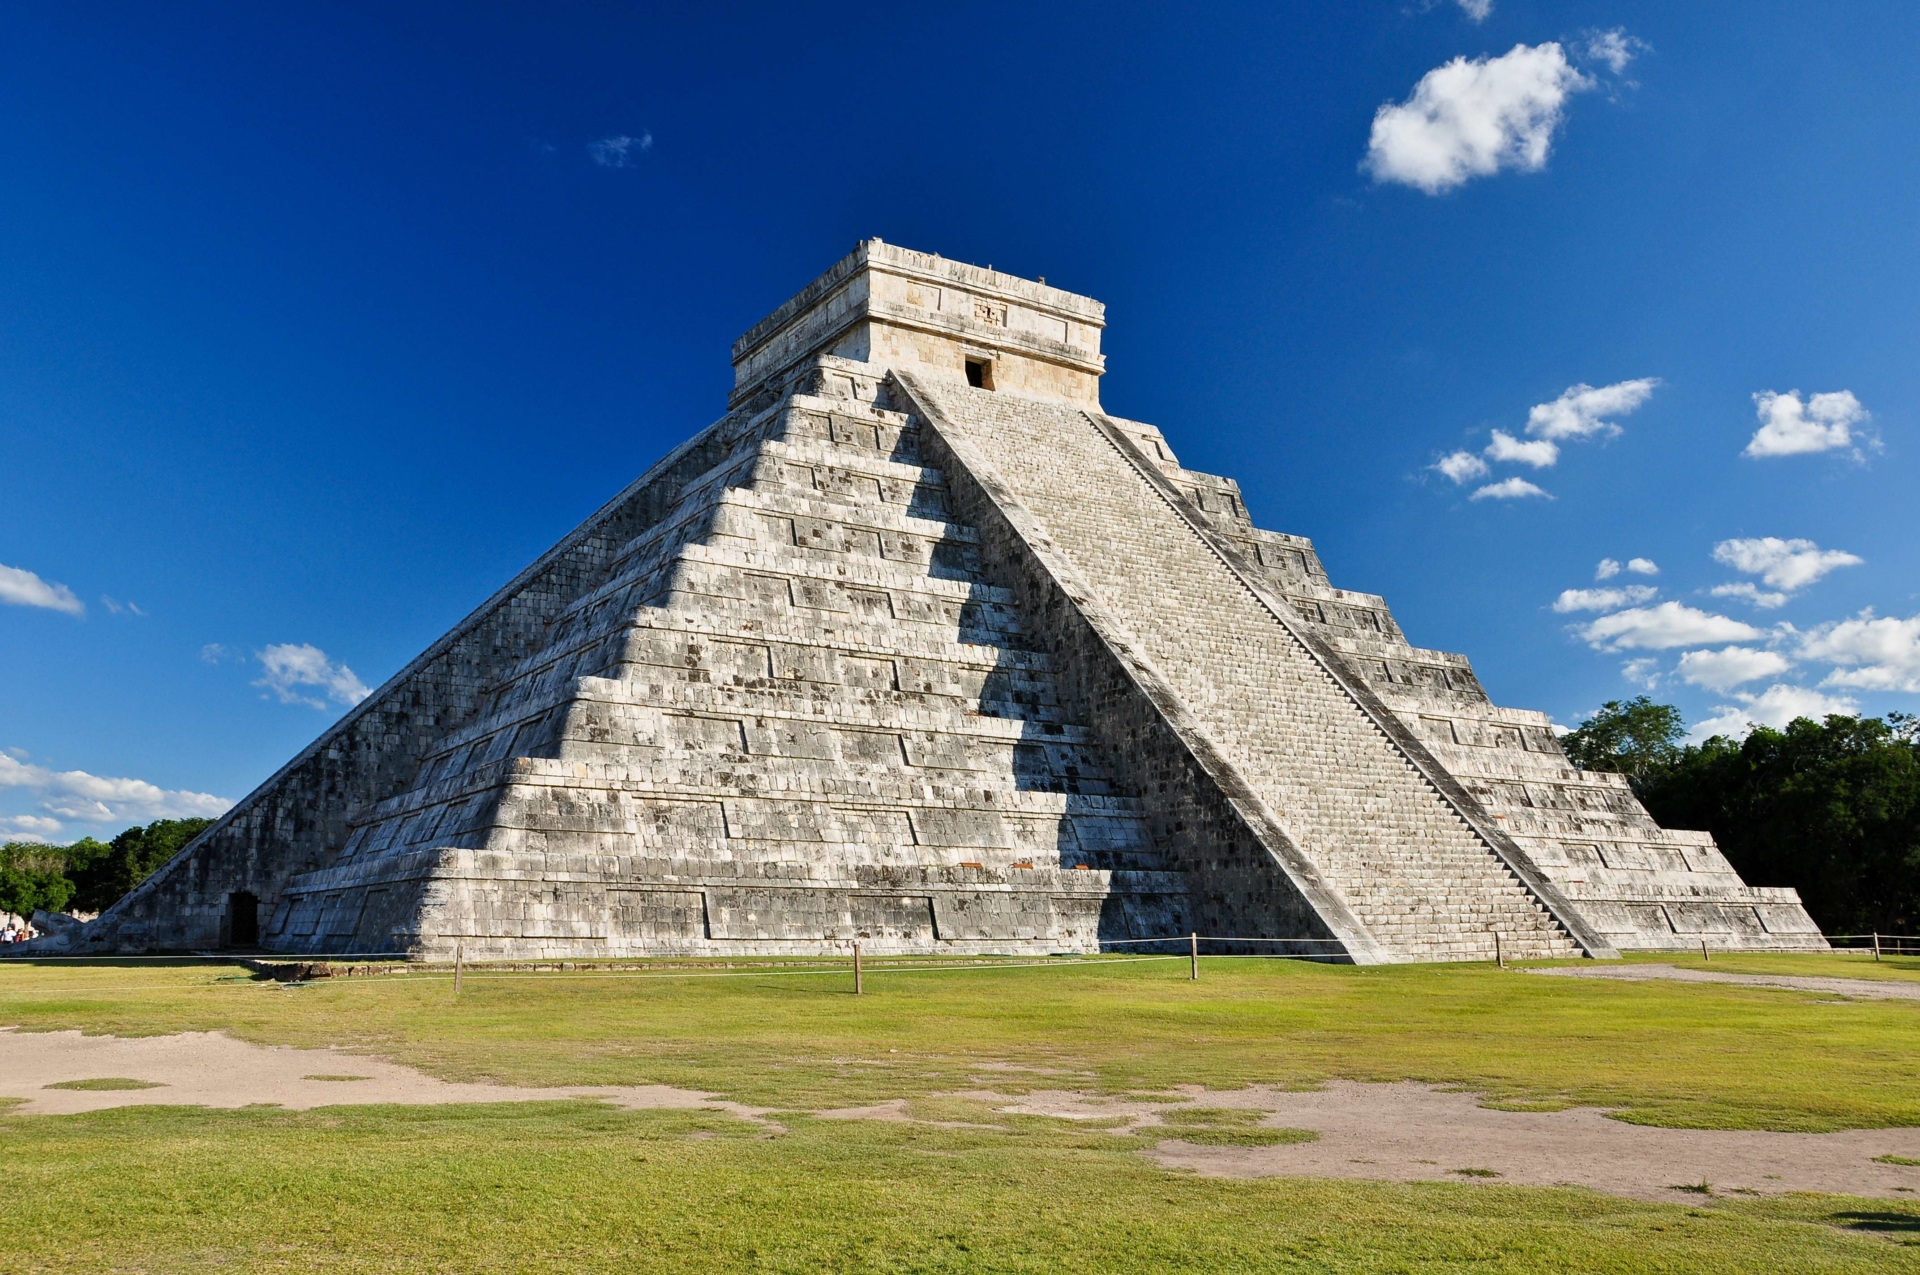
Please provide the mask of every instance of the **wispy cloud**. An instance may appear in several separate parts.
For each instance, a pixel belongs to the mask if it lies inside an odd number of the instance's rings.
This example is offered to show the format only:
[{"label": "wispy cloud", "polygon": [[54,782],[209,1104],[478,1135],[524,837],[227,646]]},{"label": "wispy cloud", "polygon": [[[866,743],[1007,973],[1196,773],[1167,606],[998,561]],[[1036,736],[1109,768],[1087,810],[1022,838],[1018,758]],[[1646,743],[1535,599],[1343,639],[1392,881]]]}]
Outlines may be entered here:
[{"label": "wispy cloud", "polygon": [[1920,614],[1906,619],[1875,617],[1870,608],[1852,619],[1824,625],[1804,635],[1799,652],[1802,657],[1834,664],[1836,669],[1823,680],[1822,685],[1870,690],[1920,693]]},{"label": "wispy cloud", "polygon": [[1626,661],[1621,668],[1622,677],[1631,684],[1648,691],[1656,690],[1662,681],[1659,659],[1651,657],[1643,657]]},{"label": "wispy cloud", "polygon": [[1791,661],[1774,651],[1729,645],[1718,650],[1699,650],[1686,652],[1680,658],[1676,671],[1683,681],[1723,693],[1741,684],[1782,674],[1792,667]]},{"label": "wispy cloud", "polygon": [[1753,395],[1760,424],[1742,454],[1753,459],[1815,453],[1852,448],[1862,439],[1861,430],[1872,417],[1853,394],[1846,390],[1815,394],[1803,402],[1798,389],[1782,394],[1768,390]]},{"label": "wispy cloud", "polygon": [[1593,84],[1570,64],[1560,43],[1550,42],[1536,46],[1518,45],[1499,57],[1470,59],[1460,56],[1427,73],[1404,102],[1384,104],[1375,114],[1363,169],[1377,181],[1406,184],[1436,195],[1504,169],[1539,171],[1547,162],[1553,133],[1561,125],[1568,96]]},{"label": "wispy cloud", "polygon": [[1615,436],[1622,432],[1620,427],[1608,418],[1631,414],[1647,401],[1661,382],[1657,376],[1624,381],[1600,387],[1580,383],[1570,387],[1550,402],[1536,405],[1530,410],[1526,433],[1539,438],[1561,441],[1600,434]]},{"label": "wispy cloud", "polygon": [[1763,590],[1748,580],[1718,584],[1709,590],[1710,596],[1742,599],[1761,609],[1775,609],[1785,605],[1790,596],[1784,592]]},{"label": "wispy cloud", "polygon": [[[211,794],[181,790],[166,790],[145,780],[97,776],[81,770],[57,771],[25,762],[7,753],[0,753],[0,789],[23,789],[36,794],[45,813],[57,819],[92,823],[186,817],[216,817],[231,807],[232,801]],[[41,825],[34,830],[51,836],[59,827],[46,827],[47,820],[36,815],[15,817],[40,819]]]},{"label": "wispy cloud", "polygon": [[299,703],[322,709],[326,704],[319,698],[303,693],[303,688],[313,688],[328,699],[345,706],[356,705],[372,692],[346,665],[331,661],[322,650],[309,644],[278,644],[267,646],[256,655],[264,670],[264,676],[253,684],[274,693],[283,703]]},{"label": "wispy cloud", "polygon": [[1821,550],[1813,540],[1765,537],[1725,540],[1716,544],[1712,552],[1713,559],[1742,573],[1757,576],[1774,592],[1763,592],[1747,581],[1717,586],[1712,591],[1714,595],[1743,597],[1762,607],[1778,607],[1793,594],[1816,583],[1826,575],[1842,567],[1863,564],[1863,558],[1843,550]]},{"label": "wispy cloud", "polygon": [[1715,715],[1697,723],[1687,737],[1696,743],[1716,734],[1743,739],[1755,724],[1781,729],[1797,717],[1808,717],[1817,720],[1829,714],[1851,714],[1858,711],[1858,703],[1853,698],[1828,696],[1804,687],[1777,683],[1757,694],[1733,694],[1737,704],[1717,706]]},{"label": "wispy cloud", "polygon": [[1603,616],[1578,629],[1580,636],[1596,649],[1619,651],[1633,649],[1658,650],[1715,643],[1752,641],[1766,636],[1762,631],[1738,620],[1699,610],[1673,600],[1650,607],[1638,607]]},{"label": "wispy cloud", "polygon": [[650,149],[654,139],[649,131],[638,136],[618,135],[602,138],[588,143],[586,149],[593,162],[599,166],[611,168],[625,168],[633,166],[640,155]]},{"label": "wispy cloud", "polygon": [[1582,54],[1590,61],[1605,64],[1613,74],[1620,75],[1638,55],[1651,50],[1651,44],[1629,34],[1622,28],[1585,32],[1579,46]]},{"label": "wispy cloud", "polygon": [[1492,0],[1457,0],[1458,5],[1468,19],[1477,24],[1483,22],[1491,15],[1494,5]]},{"label": "wispy cloud", "polygon": [[1523,441],[1495,428],[1491,435],[1491,444],[1484,450],[1487,458],[1496,462],[1519,462],[1538,468],[1552,467],[1559,459],[1559,446],[1552,441],[1545,439]]},{"label": "wispy cloud", "polygon": [[51,838],[60,833],[64,826],[60,820],[42,816],[22,815],[18,816],[0,816],[0,835],[11,837]]},{"label": "wispy cloud", "polygon": [[75,616],[84,616],[85,606],[67,586],[45,580],[32,571],[0,564],[0,603],[54,610]]},{"label": "wispy cloud", "polygon": [[1470,500],[1496,499],[1505,500],[1535,497],[1552,499],[1549,493],[1531,482],[1518,477],[1510,477],[1499,482],[1480,487],[1471,494]]},{"label": "wispy cloud", "polygon": [[102,595],[100,601],[110,614],[118,615],[125,614],[130,614],[137,617],[144,617],[148,614],[143,608],[130,601],[123,602],[106,595]]},{"label": "wispy cloud", "polygon": [[1621,587],[1565,590],[1558,596],[1552,608],[1555,612],[1566,613],[1581,611],[1612,611],[1626,606],[1644,603],[1652,600],[1658,591],[1652,586],[1630,585]]},{"label": "wispy cloud", "polygon": [[1485,461],[1468,451],[1461,450],[1451,453],[1435,463],[1432,468],[1459,484],[1487,475],[1490,471]]}]

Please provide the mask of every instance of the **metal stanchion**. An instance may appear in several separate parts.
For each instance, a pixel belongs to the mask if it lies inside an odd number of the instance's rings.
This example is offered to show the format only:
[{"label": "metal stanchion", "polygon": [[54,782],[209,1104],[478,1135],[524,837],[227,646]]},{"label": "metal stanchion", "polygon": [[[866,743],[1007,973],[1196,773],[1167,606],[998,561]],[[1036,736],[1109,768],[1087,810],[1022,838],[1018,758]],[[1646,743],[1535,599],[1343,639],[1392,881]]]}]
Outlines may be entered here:
[{"label": "metal stanchion", "polygon": [[856,995],[863,994],[863,976],[862,953],[861,945],[856,941],[853,945],[854,991]]},{"label": "metal stanchion", "polygon": [[456,957],[454,975],[454,992],[457,997],[462,989],[464,957],[464,944],[456,944]]},{"label": "metal stanchion", "polygon": [[1198,947],[1197,932],[1190,932],[1190,980],[1198,981]]}]

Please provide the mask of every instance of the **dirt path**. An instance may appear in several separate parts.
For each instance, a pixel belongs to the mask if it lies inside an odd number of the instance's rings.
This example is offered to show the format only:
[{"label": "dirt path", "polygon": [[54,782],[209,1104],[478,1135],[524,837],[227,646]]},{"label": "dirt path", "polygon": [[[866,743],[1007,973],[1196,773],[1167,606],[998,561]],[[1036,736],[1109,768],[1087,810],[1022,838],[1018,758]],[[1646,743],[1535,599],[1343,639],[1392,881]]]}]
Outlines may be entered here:
[{"label": "dirt path", "polygon": [[1535,975],[1611,979],[1631,981],[1667,980],[1700,983],[1734,984],[1826,993],[1866,999],[1899,999],[1920,1000],[1920,982],[1885,981],[1822,976],[1809,977],[1734,973],[1685,968],[1664,964],[1629,964],[1621,965],[1526,968],[1522,972]]},{"label": "dirt path", "polygon": [[[1480,1181],[1524,1185],[1578,1185],[1621,1196],[1672,1201],[1696,1198],[1703,1182],[1715,1193],[1813,1191],[1893,1198],[1920,1197],[1920,1167],[1877,1162],[1884,1155],[1920,1161],[1920,1129],[1865,1130],[1825,1134],[1681,1130],[1636,1126],[1609,1119],[1601,1111],[1515,1112],[1483,1108],[1475,1096],[1415,1083],[1371,1084],[1337,1081],[1318,1091],[1298,1092],[1259,1087],[1219,1092],[1183,1086],[1178,1103],[1131,1101],[1066,1089],[1011,1096],[989,1088],[934,1096],[974,1099],[1003,1112],[1080,1119],[1125,1119],[1147,1155],[1163,1166],[1223,1177],[1300,1176],[1398,1180]],[[0,1030],[0,1097],[26,1100],[14,1110],[29,1114],[69,1114],[122,1106],[158,1104],[232,1108],[265,1102],[296,1110],[344,1104],[510,1102],[586,1097],[629,1108],[711,1109],[771,1126],[767,1110],[721,1100],[702,1092],[663,1086],[523,1087],[441,1081],[395,1063],[334,1050],[259,1046],[214,1033],[136,1038]],[[1320,1136],[1313,1142],[1265,1147],[1193,1145],[1161,1117],[1183,1105],[1233,1108],[1262,1113],[1264,1125],[1310,1129]],[[840,1119],[911,1120],[907,1099],[818,1113]],[[152,1089],[72,1089],[47,1086],[104,1078],[143,1081]]]},{"label": "dirt path", "polygon": [[1404,1180],[1473,1180],[1528,1185],[1580,1185],[1619,1196],[1673,1201],[1699,1197],[1703,1182],[1715,1193],[1813,1191],[1896,1198],[1920,1194],[1920,1168],[1876,1162],[1887,1154],[1920,1161],[1920,1129],[1860,1130],[1821,1134],[1667,1129],[1627,1124],[1588,1107],[1555,1112],[1513,1112],[1483,1108],[1474,1094],[1444,1092],[1419,1083],[1369,1084],[1337,1081],[1314,1093],[1256,1089],[1205,1096],[1208,1106],[1251,1106],[1271,1113],[1266,1123],[1315,1130],[1317,1142],[1267,1147],[1204,1147],[1165,1141],[1150,1155],[1164,1165],[1189,1168],[1206,1175],[1241,1177],[1283,1175]]},{"label": "dirt path", "polygon": [[[225,1109],[267,1103],[298,1110],[341,1105],[547,1101],[584,1096],[629,1108],[715,1109],[764,1123],[764,1110],[726,1102],[704,1093],[665,1086],[578,1086],[539,1088],[441,1081],[399,1064],[334,1050],[259,1046],[215,1032],[132,1038],[86,1035],[76,1032],[26,1033],[0,1028],[0,1097],[28,1100],[15,1110],[28,1114],[70,1114],[129,1105],[200,1105]],[[54,1089],[46,1086],[103,1078],[142,1081],[156,1087],[116,1089]]]}]

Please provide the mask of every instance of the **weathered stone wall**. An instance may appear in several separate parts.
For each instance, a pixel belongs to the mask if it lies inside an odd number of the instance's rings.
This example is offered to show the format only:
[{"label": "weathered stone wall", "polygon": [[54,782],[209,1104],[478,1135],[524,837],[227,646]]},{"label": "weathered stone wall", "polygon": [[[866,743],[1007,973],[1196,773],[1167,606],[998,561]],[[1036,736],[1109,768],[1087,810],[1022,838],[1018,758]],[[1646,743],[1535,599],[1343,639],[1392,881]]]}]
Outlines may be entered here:
[{"label": "weathered stone wall", "polygon": [[725,417],[664,459],[353,710],[128,896],[88,926],[81,941],[87,948],[121,951],[221,948],[230,940],[232,895],[245,891],[256,899],[262,926],[273,916],[289,877],[325,867],[343,844],[355,814],[406,789],[435,741],[468,720],[504,671],[542,645],[552,616],[603,579],[614,550],[671,507],[685,481],[710,467],[739,421]]}]

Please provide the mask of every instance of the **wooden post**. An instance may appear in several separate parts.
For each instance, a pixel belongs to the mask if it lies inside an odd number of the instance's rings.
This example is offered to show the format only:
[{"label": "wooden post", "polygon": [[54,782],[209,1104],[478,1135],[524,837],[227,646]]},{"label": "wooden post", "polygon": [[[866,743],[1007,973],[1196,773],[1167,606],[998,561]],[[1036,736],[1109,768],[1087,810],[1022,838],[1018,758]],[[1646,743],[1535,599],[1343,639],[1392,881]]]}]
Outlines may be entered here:
[{"label": "wooden post", "polygon": [[863,994],[863,973],[861,945],[856,941],[853,946],[854,980],[854,991],[856,995]]},{"label": "wooden post", "polygon": [[460,994],[462,989],[462,983],[464,956],[464,944],[456,944],[456,957],[454,975],[454,992],[456,996]]},{"label": "wooden post", "polygon": [[1197,932],[1190,932],[1190,980],[1198,981],[1198,953]]},{"label": "wooden post", "polygon": [[1881,948],[1879,936],[1877,932],[1872,935],[1873,944],[1874,958],[1877,963],[1881,960]]},{"label": "wooden post", "polygon": [[1493,934],[1497,966],[1502,969],[1506,969],[1500,932],[1495,930]]},{"label": "wooden post", "polygon": [[1710,962],[1710,957],[1707,940],[1703,937],[1701,943],[1703,962]]}]

